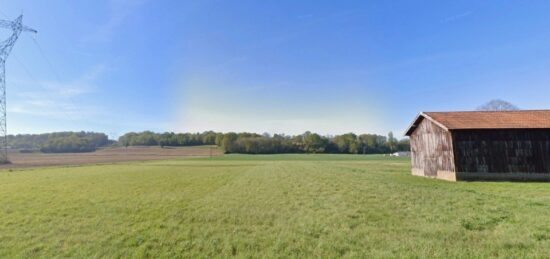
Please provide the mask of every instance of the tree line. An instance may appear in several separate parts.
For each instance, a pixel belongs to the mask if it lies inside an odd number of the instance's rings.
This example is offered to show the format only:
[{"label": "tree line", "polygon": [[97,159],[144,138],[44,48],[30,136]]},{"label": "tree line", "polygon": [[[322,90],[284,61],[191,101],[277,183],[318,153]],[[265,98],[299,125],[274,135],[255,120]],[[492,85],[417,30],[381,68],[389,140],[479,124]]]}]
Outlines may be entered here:
[{"label": "tree line", "polygon": [[118,144],[122,146],[182,146],[205,145],[217,145],[226,153],[264,154],[285,153],[333,153],[356,154],[369,154],[390,153],[398,151],[408,151],[410,148],[409,140],[405,139],[397,140],[391,132],[386,136],[374,134],[365,134],[357,135],[353,133],[331,136],[323,136],[315,133],[307,132],[303,134],[291,136],[282,134],[276,134],[272,135],[268,134],[244,133],[218,133],[211,131],[200,133],[156,133],[148,131],[137,133],[133,132],[125,134],[119,138]]},{"label": "tree line", "polygon": [[110,145],[114,143],[114,141],[108,139],[107,135],[103,133],[87,132],[81,131],[83,132],[59,132],[39,134],[28,134],[8,135],[8,146],[13,149],[18,149],[24,152],[29,152],[40,151],[46,153],[80,152],[90,152],[94,151],[99,147]]},{"label": "tree line", "polygon": [[145,131],[137,133],[133,132],[127,133],[118,138],[118,144],[121,146],[162,146],[160,147],[169,146],[185,146],[208,145],[217,145],[216,138],[223,135],[222,133],[216,133],[212,131],[209,131],[201,133],[176,133],[170,132],[160,133],[156,133],[149,131]]},{"label": "tree line", "polygon": [[175,133],[171,132],[159,133],[148,131],[127,133],[119,137],[118,141],[109,140],[107,135],[103,133],[87,132],[61,132],[38,134],[21,134],[8,136],[8,144],[10,148],[28,152],[39,151],[47,153],[78,152],[91,152],[100,147],[111,146],[158,146],[162,147],[173,146],[218,145],[225,153],[264,154],[287,153],[331,153],[354,154],[369,154],[390,153],[398,151],[408,151],[410,147],[408,139],[397,140],[391,132],[386,136],[374,134],[365,134],[357,135],[353,133],[331,136],[324,136],[310,132],[298,135],[271,134],[241,133],[221,133],[210,131],[199,133]]}]

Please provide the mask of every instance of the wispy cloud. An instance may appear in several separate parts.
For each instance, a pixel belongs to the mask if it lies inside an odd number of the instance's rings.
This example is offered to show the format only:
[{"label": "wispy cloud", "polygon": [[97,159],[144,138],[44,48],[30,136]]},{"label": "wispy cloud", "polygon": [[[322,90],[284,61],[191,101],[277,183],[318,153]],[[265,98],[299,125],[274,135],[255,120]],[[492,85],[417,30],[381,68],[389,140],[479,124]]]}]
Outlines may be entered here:
[{"label": "wispy cloud", "polygon": [[86,42],[109,42],[119,27],[123,24],[125,20],[137,11],[149,0],[109,0],[109,6],[110,12],[108,18],[104,23],[100,24],[95,32],[87,34],[83,40]]},{"label": "wispy cloud", "polygon": [[461,19],[465,18],[473,14],[473,11],[469,10],[462,13],[449,16],[441,20],[441,23],[447,23],[454,22]]},{"label": "wispy cloud", "polygon": [[9,114],[10,113],[36,116],[45,118],[56,119],[72,120],[85,118],[97,114],[101,111],[100,107],[94,106],[90,106],[76,105],[72,103],[66,102],[61,102],[42,100],[30,100],[26,101],[24,105],[16,105],[8,109]]},{"label": "wispy cloud", "polygon": [[30,82],[28,81],[16,81],[15,84],[26,90],[15,93],[14,101],[9,103],[8,112],[18,114],[23,114],[51,118],[56,118],[75,119],[95,115],[104,110],[98,106],[84,104],[78,101],[82,96],[93,93],[98,90],[95,82],[102,74],[105,69],[103,65],[99,65],[89,69],[78,78],[69,82],[47,81]]}]

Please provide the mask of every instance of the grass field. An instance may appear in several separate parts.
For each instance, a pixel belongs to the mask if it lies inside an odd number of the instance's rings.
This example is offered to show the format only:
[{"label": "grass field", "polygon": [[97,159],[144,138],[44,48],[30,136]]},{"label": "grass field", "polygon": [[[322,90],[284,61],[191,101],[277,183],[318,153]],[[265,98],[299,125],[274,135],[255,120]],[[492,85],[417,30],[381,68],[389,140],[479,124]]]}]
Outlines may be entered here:
[{"label": "grass field", "polygon": [[550,252],[550,186],[546,183],[505,183],[465,182],[453,183],[410,176],[408,159],[373,156],[329,155],[285,155],[263,156],[228,155],[223,157],[141,162],[111,165],[23,169],[0,172],[0,258],[69,256],[77,257],[266,257],[547,257]]}]

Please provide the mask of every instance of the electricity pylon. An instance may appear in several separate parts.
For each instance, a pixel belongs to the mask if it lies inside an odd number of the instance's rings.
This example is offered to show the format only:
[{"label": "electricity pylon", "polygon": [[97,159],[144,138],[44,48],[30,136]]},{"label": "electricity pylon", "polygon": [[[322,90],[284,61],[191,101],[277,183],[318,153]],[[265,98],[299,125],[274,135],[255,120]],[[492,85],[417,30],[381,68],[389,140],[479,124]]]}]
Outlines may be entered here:
[{"label": "electricity pylon", "polygon": [[6,92],[5,69],[5,62],[19,36],[22,31],[37,33],[37,31],[22,24],[23,15],[21,15],[13,21],[0,20],[0,28],[12,29],[12,35],[7,39],[1,42],[0,43],[0,164],[9,163],[8,156],[7,124],[6,115]]}]

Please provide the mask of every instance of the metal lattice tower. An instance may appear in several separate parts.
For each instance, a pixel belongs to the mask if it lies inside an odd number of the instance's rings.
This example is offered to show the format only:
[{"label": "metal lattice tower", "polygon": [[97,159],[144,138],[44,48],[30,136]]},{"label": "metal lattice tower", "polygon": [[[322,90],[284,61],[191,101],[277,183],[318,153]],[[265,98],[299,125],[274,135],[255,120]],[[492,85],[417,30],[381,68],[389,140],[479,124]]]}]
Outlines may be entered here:
[{"label": "metal lattice tower", "polygon": [[0,163],[9,163],[8,156],[7,124],[6,115],[6,91],[5,68],[5,64],[6,60],[19,36],[22,31],[27,31],[37,33],[37,31],[22,24],[23,15],[21,15],[13,21],[0,20],[0,28],[12,29],[12,35],[7,39],[1,42],[0,43]]}]

